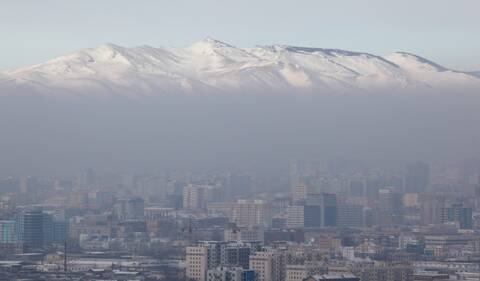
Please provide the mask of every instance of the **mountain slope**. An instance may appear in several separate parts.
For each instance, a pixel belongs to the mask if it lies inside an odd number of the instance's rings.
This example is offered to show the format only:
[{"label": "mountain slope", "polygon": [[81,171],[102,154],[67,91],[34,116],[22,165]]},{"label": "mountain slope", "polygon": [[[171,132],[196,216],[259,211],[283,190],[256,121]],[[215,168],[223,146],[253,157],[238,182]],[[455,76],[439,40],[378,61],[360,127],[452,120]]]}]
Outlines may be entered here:
[{"label": "mountain slope", "polygon": [[469,74],[480,78],[480,71],[474,71],[472,72],[467,73]]},{"label": "mountain slope", "polygon": [[370,54],[332,49],[309,48],[278,45],[249,48],[238,48],[213,39],[208,38],[184,48],[157,48],[146,46],[127,48],[111,44],[102,45],[95,48],[86,49],[33,66],[6,72],[0,74],[0,93],[17,88],[27,89],[50,95],[122,95],[131,96],[179,93],[250,92],[292,91],[299,92],[323,92],[336,93],[350,91],[441,89],[480,89],[480,78],[472,74],[450,70],[418,56],[406,53],[396,53],[382,57]]}]

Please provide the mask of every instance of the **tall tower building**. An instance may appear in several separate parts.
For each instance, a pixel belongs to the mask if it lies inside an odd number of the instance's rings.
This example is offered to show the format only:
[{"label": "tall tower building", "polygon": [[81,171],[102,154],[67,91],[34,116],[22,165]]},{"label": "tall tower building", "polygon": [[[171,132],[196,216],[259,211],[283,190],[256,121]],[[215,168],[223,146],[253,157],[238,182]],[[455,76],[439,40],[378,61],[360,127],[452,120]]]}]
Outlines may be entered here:
[{"label": "tall tower building", "polygon": [[298,184],[297,186],[293,187],[293,189],[292,198],[294,202],[304,202],[306,199],[309,192],[307,186],[304,184]]},{"label": "tall tower building", "polygon": [[40,209],[36,208],[24,212],[17,217],[17,233],[19,240],[23,241],[24,245],[29,249],[38,249],[43,247],[49,244],[53,241],[53,217],[50,215],[45,213]]},{"label": "tall tower building", "polygon": [[429,183],[430,173],[430,168],[428,164],[421,162],[412,163],[407,165],[406,169],[405,180],[405,193],[421,193],[426,192]]},{"label": "tall tower building", "polygon": [[19,182],[19,189],[21,194],[26,194],[29,190],[30,177],[26,176],[21,176]]},{"label": "tall tower building", "polygon": [[323,193],[322,194],[322,214],[323,212],[322,221],[322,227],[333,227],[337,226],[337,216],[338,214],[337,199],[335,194]]},{"label": "tall tower building", "polygon": [[289,178],[290,188],[293,195],[293,191],[296,186],[300,184],[300,174],[298,161],[294,160],[291,160],[289,164]]},{"label": "tall tower building", "polygon": [[403,201],[403,194],[397,191],[392,188],[385,188],[379,190],[379,213],[380,223],[387,224],[399,224],[403,223],[404,208]]}]

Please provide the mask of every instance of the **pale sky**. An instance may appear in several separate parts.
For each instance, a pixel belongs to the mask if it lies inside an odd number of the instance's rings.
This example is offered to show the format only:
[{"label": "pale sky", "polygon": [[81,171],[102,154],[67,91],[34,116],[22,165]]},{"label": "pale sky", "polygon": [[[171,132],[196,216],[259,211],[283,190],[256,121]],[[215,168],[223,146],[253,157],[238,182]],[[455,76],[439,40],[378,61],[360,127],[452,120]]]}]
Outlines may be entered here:
[{"label": "pale sky", "polygon": [[423,56],[447,67],[462,70],[480,70],[480,0],[364,0],[338,0],[334,1],[310,0],[234,0],[177,0],[173,1],[153,0],[81,0],[46,0],[38,1],[16,0],[1,0],[0,5],[0,71],[37,63],[86,47],[93,47],[107,42],[127,46],[147,45],[156,46],[184,46],[208,36],[241,47],[268,44],[283,44],[363,51],[381,55],[396,51],[407,51]]}]

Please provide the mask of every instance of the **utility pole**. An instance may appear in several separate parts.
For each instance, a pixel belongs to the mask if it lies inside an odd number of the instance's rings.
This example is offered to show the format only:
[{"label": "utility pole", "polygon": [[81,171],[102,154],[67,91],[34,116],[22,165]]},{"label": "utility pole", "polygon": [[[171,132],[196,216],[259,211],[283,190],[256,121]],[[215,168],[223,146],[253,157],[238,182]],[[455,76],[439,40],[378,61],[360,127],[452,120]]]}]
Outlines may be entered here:
[{"label": "utility pole", "polygon": [[68,280],[68,276],[67,259],[67,240],[65,240],[64,245],[64,268],[65,280]]}]

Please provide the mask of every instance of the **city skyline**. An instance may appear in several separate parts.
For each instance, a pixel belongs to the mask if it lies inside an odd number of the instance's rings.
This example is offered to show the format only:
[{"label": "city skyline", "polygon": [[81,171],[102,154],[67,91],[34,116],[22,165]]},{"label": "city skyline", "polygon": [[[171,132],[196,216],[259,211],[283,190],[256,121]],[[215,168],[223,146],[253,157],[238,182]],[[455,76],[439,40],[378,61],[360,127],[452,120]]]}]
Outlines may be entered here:
[{"label": "city skyline", "polygon": [[0,245],[0,280],[75,281],[467,281],[480,280],[480,38],[478,34],[480,4],[478,0],[333,1],[233,0],[171,1],[91,0],[5,0],[0,5]]},{"label": "city skyline", "polygon": [[351,169],[350,164],[292,161],[289,170],[280,175],[267,175],[257,172],[162,172],[133,174],[128,172],[111,174],[89,169],[69,178],[52,175],[47,177],[23,176],[0,177],[0,259],[4,265],[15,266],[15,272],[5,266],[0,269],[0,278],[34,278],[38,280],[63,280],[67,274],[70,280],[80,281],[131,278],[142,281],[418,281],[433,277],[443,280],[450,278],[478,278],[480,274],[478,263],[478,244],[480,225],[480,158],[439,167],[423,162],[406,163],[401,171],[372,168]]}]

